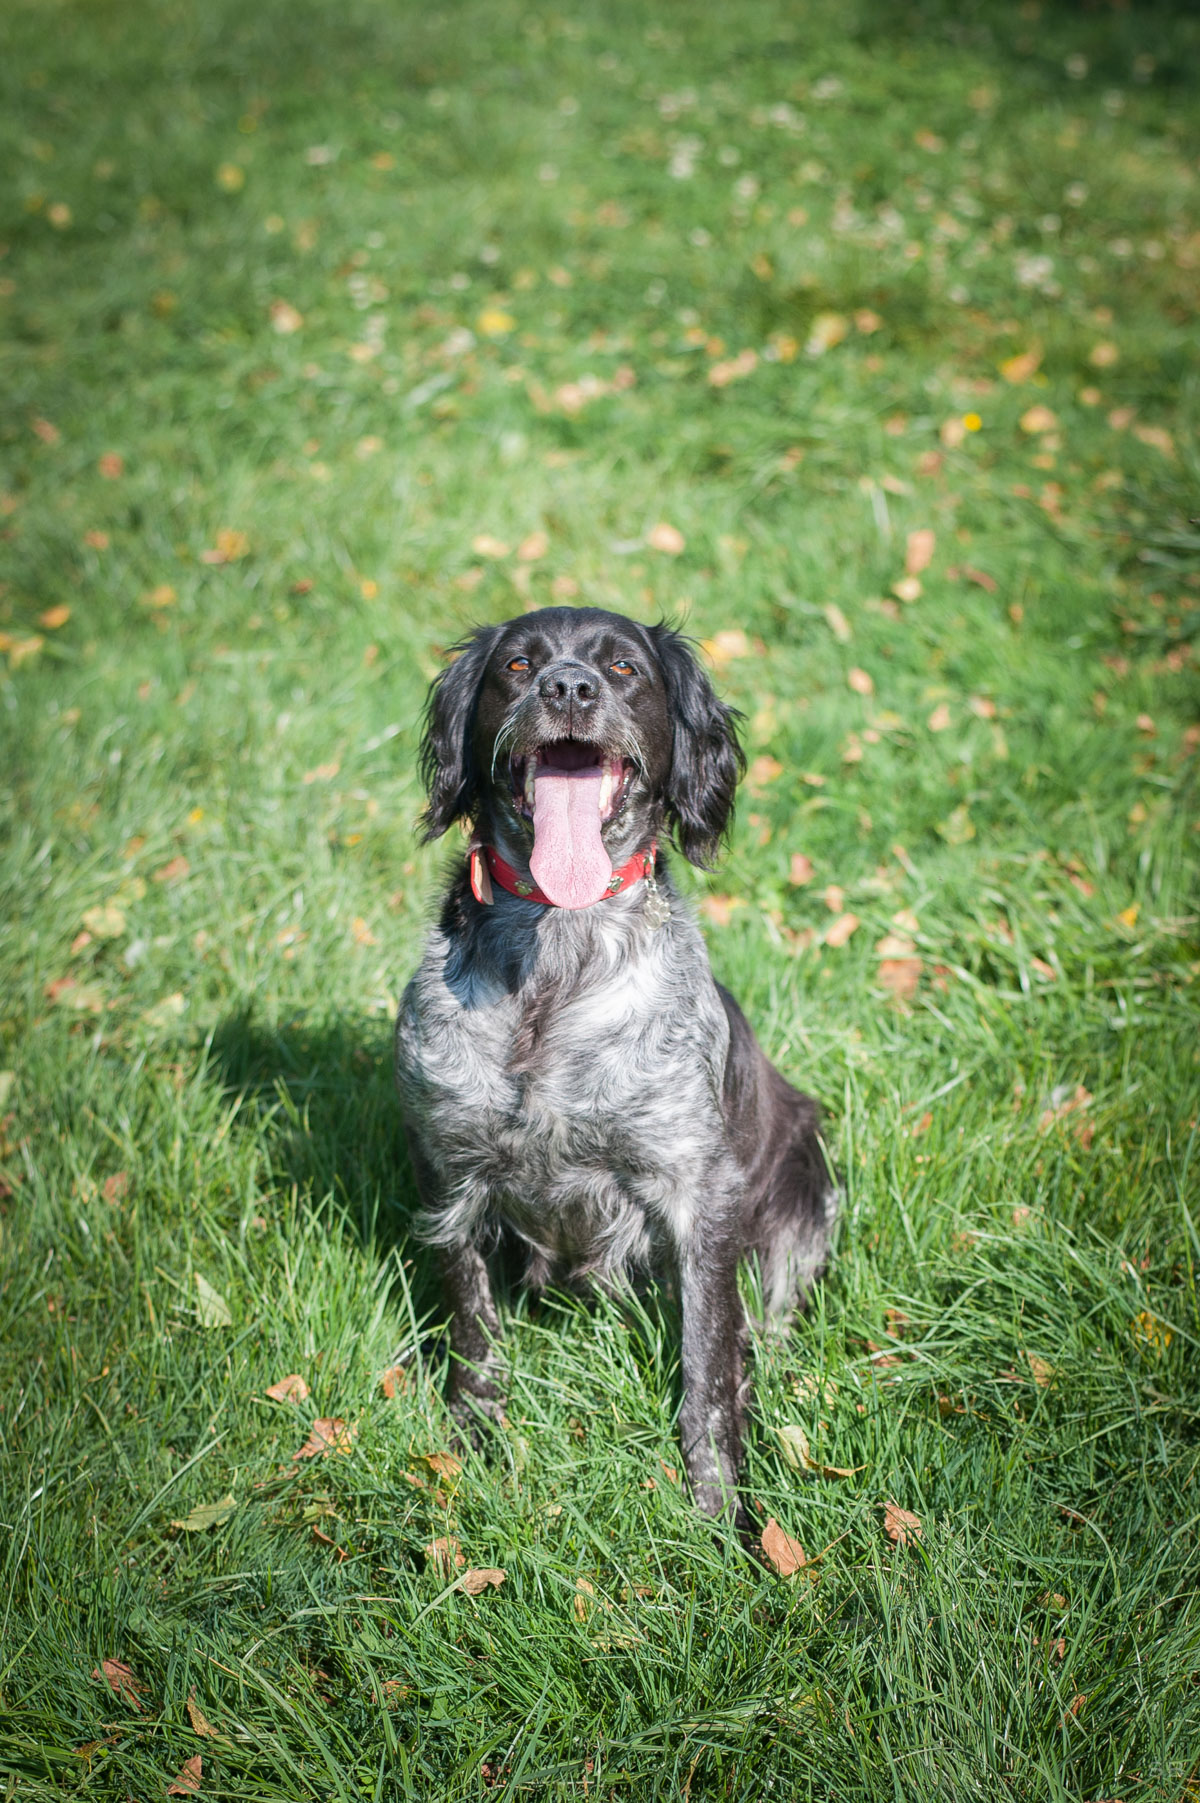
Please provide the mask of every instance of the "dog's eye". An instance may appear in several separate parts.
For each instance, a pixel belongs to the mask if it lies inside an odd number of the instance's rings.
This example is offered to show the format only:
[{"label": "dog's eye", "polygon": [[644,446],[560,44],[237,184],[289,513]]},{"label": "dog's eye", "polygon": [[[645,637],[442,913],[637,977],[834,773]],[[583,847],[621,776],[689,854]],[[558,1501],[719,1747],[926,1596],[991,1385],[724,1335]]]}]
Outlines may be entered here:
[{"label": "dog's eye", "polygon": [[631,676],[635,673],[634,666],[626,660],[621,659],[615,662],[610,665],[610,670],[615,674],[622,677],[627,677]]},{"label": "dog's eye", "polygon": [[518,657],[509,661],[507,666],[508,670],[517,673],[527,672],[530,668],[530,662],[528,658],[524,657]]}]

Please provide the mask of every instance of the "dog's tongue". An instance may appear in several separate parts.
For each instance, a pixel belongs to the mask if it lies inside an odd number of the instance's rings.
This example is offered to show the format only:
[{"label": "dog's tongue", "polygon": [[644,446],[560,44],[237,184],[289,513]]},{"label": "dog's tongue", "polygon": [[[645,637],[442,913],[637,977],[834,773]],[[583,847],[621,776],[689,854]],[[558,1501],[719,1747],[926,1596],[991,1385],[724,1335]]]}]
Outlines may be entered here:
[{"label": "dog's tongue", "polygon": [[612,874],[611,862],[602,842],[599,798],[603,772],[600,767],[592,766],[576,770],[537,768],[533,800],[534,846],[530,861],[531,874],[548,899],[557,906],[570,909],[584,908],[602,899]]}]

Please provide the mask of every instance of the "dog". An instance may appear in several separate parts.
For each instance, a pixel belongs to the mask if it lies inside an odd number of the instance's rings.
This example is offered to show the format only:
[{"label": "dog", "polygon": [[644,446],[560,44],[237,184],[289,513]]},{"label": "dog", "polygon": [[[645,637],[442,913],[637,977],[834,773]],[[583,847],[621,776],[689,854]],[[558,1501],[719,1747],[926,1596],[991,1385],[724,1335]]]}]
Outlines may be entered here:
[{"label": "dog", "polygon": [[421,753],[427,841],[463,821],[472,831],[468,856],[456,864],[421,962],[403,996],[396,1027],[396,1076],[422,1210],[417,1228],[440,1252],[451,1340],[450,1409],[467,1430],[504,1413],[499,1326],[486,1259],[503,1238],[520,1249],[529,1285],[589,1280],[617,1290],[641,1273],[662,1276],[676,1289],[682,1316],[681,1448],[692,1495],[705,1514],[747,1520],[737,1497],[748,1331],[737,1282],[740,1258],[757,1260],[766,1322],[782,1327],[825,1267],[838,1202],[813,1100],[792,1087],[766,1059],[736,1001],[713,977],[699,928],[672,882],[662,845],[668,833],[691,864],[709,867],[730,824],[743,763],[735,712],[720,701],[681,634],[596,608],[554,607],[474,632],[430,690]]}]

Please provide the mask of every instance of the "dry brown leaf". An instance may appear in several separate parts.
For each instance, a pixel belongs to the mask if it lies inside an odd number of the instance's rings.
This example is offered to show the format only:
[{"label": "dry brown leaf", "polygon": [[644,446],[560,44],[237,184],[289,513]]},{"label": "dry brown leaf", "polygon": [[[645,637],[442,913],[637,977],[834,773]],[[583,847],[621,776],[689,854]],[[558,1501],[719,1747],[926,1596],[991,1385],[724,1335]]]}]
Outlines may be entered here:
[{"label": "dry brown leaf", "polygon": [[827,1464],[813,1457],[807,1435],[801,1427],[790,1424],[776,1430],[782,1442],[785,1460],[793,1469],[807,1471],[828,1479],[848,1478],[866,1467],[844,1468]]},{"label": "dry brown leaf", "polygon": [[869,673],[856,665],[847,672],[847,682],[852,691],[864,697],[873,695],[875,687],[874,682]]},{"label": "dry brown leaf", "polygon": [[1051,409],[1040,403],[1030,408],[1022,415],[1019,424],[1025,433],[1031,435],[1039,435],[1055,431],[1059,424],[1058,418]]},{"label": "dry brown leaf", "polygon": [[234,562],[245,556],[249,550],[249,537],[243,530],[225,527],[217,532],[214,547],[200,552],[200,562],[211,565],[222,565]]},{"label": "dry brown leaf", "polygon": [[185,1762],[172,1783],[167,1786],[167,1795],[190,1795],[200,1791],[203,1774],[202,1755],[196,1754]]},{"label": "dry brown leaf", "polygon": [[38,616],[38,623],[44,630],[57,630],[67,623],[70,617],[70,607],[61,603],[48,608]]},{"label": "dry brown leaf", "polygon": [[907,534],[905,562],[905,573],[910,576],[919,576],[931,563],[936,547],[936,535],[932,528],[918,528]]},{"label": "dry brown leaf", "polygon": [[465,1566],[466,1562],[459,1543],[454,1537],[442,1536],[436,1538],[423,1549],[426,1563],[438,1576],[448,1579],[455,1577],[459,1569]]},{"label": "dry brown leaf", "polygon": [[878,981],[883,988],[901,1000],[909,1000],[918,992],[923,966],[922,961],[919,957],[881,958],[877,971]]},{"label": "dry brown leaf", "polygon": [[341,1418],[319,1418],[313,1422],[309,1438],[293,1456],[294,1461],[318,1457],[327,1457],[333,1453],[350,1453],[357,1430]]},{"label": "dry brown leaf", "polygon": [[701,898],[698,905],[701,913],[709,920],[719,926],[727,926],[732,918],[734,910],[743,904],[742,898],[723,894],[710,894]]},{"label": "dry brown leaf", "polygon": [[928,718],[927,723],[929,730],[935,733],[939,733],[948,729],[951,724],[951,712],[949,706],[946,702],[942,702],[933,710]]},{"label": "dry brown leaf", "polygon": [[158,884],[172,885],[188,877],[190,867],[187,857],[178,855],[153,873],[152,880]]},{"label": "dry brown leaf", "polygon": [[835,919],[824,934],[824,942],[827,946],[838,948],[844,945],[857,929],[860,923],[859,917],[848,911]]},{"label": "dry brown leaf", "polygon": [[407,1366],[397,1364],[387,1367],[381,1374],[381,1386],[384,1398],[392,1400],[405,1391],[408,1381]]},{"label": "dry brown leaf", "polygon": [[842,887],[836,884],[829,884],[823,893],[824,905],[834,914],[840,914],[844,908],[845,895]]},{"label": "dry brown leaf", "polygon": [[445,1450],[421,1455],[421,1460],[437,1478],[448,1483],[456,1483],[462,1472],[462,1461],[454,1454]]},{"label": "dry brown leaf", "polygon": [[274,331],[281,335],[292,335],[301,329],[304,323],[303,315],[292,305],[283,299],[277,299],[271,303],[269,310],[270,323]]},{"label": "dry brown leaf", "polygon": [[293,1372],[266,1389],[265,1393],[268,1398],[282,1402],[301,1402],[307,1399],[310,1393],[309,1387],[303,1376]]},{"label": "dry brown leaf", "polygon": [[1038,1121],[1038,1131],[1043,1134],[1057,1121],[1089,1107],[1094,1098],[1082,1084],[1077,1084],[1072,1095],[1066,1096],[1059,1090],[1055,1090],[1050,1097],[1051,1106],[1043,1112]]},{"label": "dry brown leaf", "polygon": [[189,1694],[186,1704],[186,1708],[193,1731],[199,1736],[206,1737],[219,1738],[218,1731],[209,1722],[195,1702],[194,1692]]},{"label": "dry brown leaf", "polygon": [[510,547],[506,542],[488,533],[480,533],[472,540],[472,549],[476,555],[495,560],[502,559],[509,555]]},{"label": "dry brown leaf", "polygon": [[747,781],[750,788],[761,787],[778,779],[784,772],[784,766],[779,760],[768,754],[762,754],[752,761],[747,772]]},{"label": "dry brown leaf", "polygon": [[752,655],[754,650],[752,642],[743,629],[721,629],[710,638],[701,641],[701,648],[713,664],[719,668],[734,659]]},{"label": "dry brown leaf", "polygon": [[884,1505],[884,1531],[895,1544],[902,1547],[922,1538],[922,1522],[920,1517],[913,1512],[902,1509],[892,1500]]},{"label": "dry brown leaf", "polygon": [[329,781],[336,777],[340,770],[340,763],[335,760],[317,766],[303,774],[302,781],[306,786],[319,781]]},{"label": "dry brown leaf", "polygon": [[801,1544],[786,1533],[775,1518],[771,1517],[762,1531],[760,1542],[765,1557],[778,1574],[785,1577],[792,1576],[807,1565],[807,1557]]},{"label": "dry brown leaf", "polygon": [[1006,382],[1016,385],[1028,382],[1037,371],[1042,359],[1042,351],[1038,346],[1006,359],[999,366],[1000,373]]},{"label": "dry brown leaf", "polygon": [[95,1679],[107,1682],[115,1693],[121,1696],[139,1711],[144,1707],[138,1698],[147,1689],[135,1676],[131,1667],[124,1662],[112,1659],[105,1659],[99,1668],[94,1668],[90,1675]]},{"label": "dry brown leaf", "polygon": [[105,452],[98,460],[97,468],[102,477],[108,480],[117,480],[123,475],[125,466],[123,457],[118,452]]},{"label": "dry brown leaf", "polygon": [[684,535],[674,526],[666,522],[659,522],[651,528],[646,537],[646,543],[650,548],[672,556],[680,555],[687,545]]},{"label": "dry brown leaf", "polygon": [[464,1573],[458,1586],[469,1595],[475,1596],[480,1594],[489,1587],[499,1588],[506,1580],[506,1571],[502,1568],[471,1568]]},{"label": "dry brown leaf", "polygon": [[1049,1387],[1057,1375],[1057,1370],[1050,1362],[1033,1353],[1025,1353],[1026,1361],[1037,1385],[1041,1387]]},{"label": "dry brown leaf", "polygon": [[516,555],[519,562],[535,562],[545,557],[549,549],[549,537],[544,530],[535,530],[526,536],[518,546]]},{"label": "dry brown leaf", "polygon": [[789,864],[789,883],[794,886],[803,886],[810,882],[814,873],[814,868],[810,860],[804,853],[792,853]]}]

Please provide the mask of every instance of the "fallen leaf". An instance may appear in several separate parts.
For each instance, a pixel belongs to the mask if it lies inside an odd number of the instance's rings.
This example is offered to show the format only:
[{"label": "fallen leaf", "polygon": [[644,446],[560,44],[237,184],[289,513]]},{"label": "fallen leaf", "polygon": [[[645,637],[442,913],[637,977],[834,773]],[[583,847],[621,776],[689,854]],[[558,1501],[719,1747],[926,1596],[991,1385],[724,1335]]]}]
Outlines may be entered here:
[{"label": "fallen leaf", "polygon": [[269,311],[270,322],[274,331],[281,335],[292,335],[301,329],[304,323],[304,317],[301,312],[285,300],[277,299],[271,303]]},{"label": "fallen leaf", "polygon": [[930,528],[919,528],[908,533],[906,544],[905,567],[906,575],[917,576],[928,567],[933,558],[936,546],[936,533]]},{"label": "fallen leaf", "polygon": [[786,1533],[775,1518],[771,1517],[762,1531],[760,1542],[765,1557],[780,1576],[789,1577],[807,1566],[807,1557],[801,1544]]},{"label": "fallen leaf", "polygon": [[840,643],[849,643],[852,637],[852,629],[843,611],[834,603],[828,603],[824,609],[824,617],[835,637]]},{"label": "fallen leaf", "polygon": [[899,958],[883,958],[877,968],[877,977],[881,986],[900,1000],[909,1000],[918,992],[923,966],[922,960],[916,956]]},{"label": "fallen leaf", "polygon": [[933,1123],[933,1112],[926,1110],[911,1130],[911,1138],[919,1137],[929,1130]]},{"label": "fallen leaf", "polygon": [[105,1201],[111,1205],[116,1205],[128,1194],[129,1182],[128,1174],[124,1171],[120,1171],[109,1176],[103,1183],[102,1192]]},{"label": "fallen leaf", "polygon": [[472,549],[476,555],[495,560],[503,559],[509,555],[510,547],[506,542],[488,533],[481,533],[472,540]]},{"label": "fallen leaf", "polygon": [[673,556],[681,554],[685,548],[686,541],[682,533],[674,526],[666,522],[660,522],[651,528],[646,537],[646,543],[650,548]]},{"label": "fallen leaf", "polygon": [[197,1272],[193,1274],[197,1293],[196,1318],[198,1325],[204,1328],[226,1327],[232,1325],[232,1316],[227,1303],[203,1275]]},{"label": "fallen leaf", "polygon": [[723,629],[708,639],[701,641],[701,648],[713,663],[719,667],[734,659],[752,655],[754,647],[743,629]]},{"label": "fallen leaf", "polygon": [[182,991],[178,991],[161,998],[159,1002],[144,1010],[140,1017],[143,1024],[155,1031],[167,1030],[176,1023],[185,1010],[186,1004]]},{"label": "fallen leaf", "polygon": [[177,599],[177,592],[172,585],[164,583],[156,586],[142,595],[141,600],[142,605],[158,610],[173,605]]},{"label": "fallen leaf", "polygon": [[1169,458],[1175,458],[1175,445],[1171,433],[1164,427],[1145,424],[1134,424],[1133,429],[1133,436],[1148,446],[1156,449]]},{"label": "fallen leaf", "polygon": [[819,357],[843,341],[849,330],[849,323],[844,317],[833,313],[821,313],[814,318],[805,347],[806,355]]},{"label": "fallen leaf", "polygon": [[891,591],[900,601],[910,604],[919,599],[923,592],[923,586],[919,578],[913,575],[908,575],[899,579],[891,585]]},{"label": "fallen leaf", "polygon": [[884,1505],[884,1531],[895,1544],[902,1547],[922,1538],[922,1522],[920,1516],[901,1508],[892,1500]]},{"label": "fallen leaf", "polygon": [[35,657],[42,649],[45,641],[40,635],[34,634],[15,638],[7,639],[5,647],[8,653],[10,667],[15,669]]},{"label": "fallen leaf", "polygon": [[376,946],[378,942],[364,917],[355,917],[352,923],[351,932],[354,942],[358,945],[364,947]]},{"label": "fallen leaf", "polygon": [[856,666],[850,668],[847,674],[847,682],[852,691],[864,697],[872,695],[875,687],[874,682],[869,673]]},{"label": "fallen leaf", "polygon": [[1028,382],[1037,371],[1042,361],[1042,350],[1032,346],[1029,350],[1015,355],[1003,361],[999,366],[1000,373],[1006,382],[1016,385]]},{"label": "fallen leaf", "polygon": [[310,1390],[305,1378],[300,1374],[293,1372],[266,1389],[265,1393],[268,1398],[282,1402],[301,1402],[307,1399],[310,1394]]},{"label": "fallen leaf", "polygon": [[230,1494],[216,1502],[198,1505],[190,1511],[187,1517],[180,1519],[171,1519],[171,1527],[187,1532],[202,1532],[225,1524],[235,1511],[236,1505],[234,1495]]},{"label": "fallen leaf", "polygon": [[1036,404],[1025,412],[1020,419],[1020,428],[1028,435],[1039,435],[1054,431],[1058,428],[1059,422],[1054,412],[1043,404]]},{"label": "fallen leaf", "polygon": [[471,1568],[466,1571],[459,1582],[459,1587],[469,1595],[475,1596],[480,1594],[489,1587],[499,1588],[505,1581],[507,1573],[503,1568]]},{"label": "fallen leaf", "polygon": [[486,336],[502,336],[508,334],[515,328],[517,321],[512,314],[500,308],[490,307],[481,311],[477,318],[477,329]]},{"label": "fallen leaf", "polygon": [[1057,1369],[1048,1361],[1035,1354],[1025,1353],[1026,1361],[1037,1385],[1041,1387],[1049,1387],[1057,1375]]},{"label": "fallen leaf", "polygon": [[789,883],[794,886],[803,886],[810,882],[814,874],[814,868],[810,860],[805,854],[797,852],[791,855],[789,866]]},{"label": "fallen leaf", "polygon": [[944,822],[939,823],[936,829],[941,837],[949,844],[953,846],[967,843],[976,836],[976,828],[970,818],[967,805],[963,803],[956,807]]},{"label": "fallen leaf", "polygon": [[66,604],[60,603],[45,610],[38,617],[38,624],[46,630],[57,630],[67,623],[70,617],[71,609]]},{"label": "fallen leaf", "polygon": [[848,1478],[866,1467],[844,1468],[826,1464],[812,1457],[809,1441],[803,1429],[795,1424],[775,1429],[782,1442],[785,1461],[794,1469],[811,1472],[824,1478],[833,1479]]},{"label": "fallen leaf", "polygon": [[347,1454],[351,1452],[353,1442],[358,1430],[341,1418],[320,1418],[313,1421],[309,1438],[293,1456],[293,1461],[318,1457],[327,1457],[333,1454]]},{"label": "fallen leaf", "polygon": [[770,754],[762,754],[753,760],[747,772],[747,781],[750,788],[760,787],[778,779],[784,772],[784,765]]},{"label": "fallen leaf", "polygon": [[200,1791],[203,1773],[202,1755],[196,1754],[185,1762],[172,1783],[167,1786],[167,1795],[189,1795]]},{"label": "fallen leaf", "polygon": [[1116,919],[1129,930],[1133,929],[1136,925],[1140,910],[1140,904],[1134,903],[1117,914]]},{"label": "fallen leaf", "polygon": [[746,348],[730,359],[715,362],[709,369],[707,379],[710,386],[721,388],[752,373],[758,364],[758,353],[751,348]]},{"label": "fallen leaf", "polygon": [[462,1473],[462,1462],[453,1452],[435,1451],[420,1456],[420,1462],[424,1463],[438,1480],[452,1484],[457,1482]]},{"label": "fallen leaf", "polygon": [[189,1694],[186,1704],[186,1708],[193,1731],[198,1735],[202,1737],[220,1738],[219,1733],[206,1718],[195,1702],[194,1692]]},{"label": "fallen leaf", "polygon": [[722,894],[710,894],[701,898],[699,905],[700,912],[716,925],[723,927],[730,923],[735,909],[743,905],[743,898]]},{"label": "fallen leaf", "polygon": [[124,473],[125,465],[123,457],[117,452],[110,451],[101,455],[98,461],[97,468],[101,476],[107,480],[119,480]]},{"label": "fallen leaf", "polygon": [[1094,1098],[1082,1084],[1077,1084],[1073,1092],[1069,1093],[1065,1085],[1057,1087],[1049,1097],[1050,1106],[1041,1114],[1038,1123],[1038,1133],[1045,1133],[1054,1123],[1089,1107]]},{"label": "fallen leaf", "polygon": [[53,445],[60,441],[61,435],[57,427],[43,417],[34,417],[30,423],[34,433],[44,444]]},{"label": "fallen leaf", "polygon": [[927,724],[930,731],[937,733],[947,730],[951,724],[951,714],[949,706],[946,702],[941,702],[933,711],[928,718]]},{"label": "fallen leaf", "polygon": [[536,530],[525,537],[517,548],[516,557],[520,562],[533,562],[545,557],[549,549],[549,537],[544,531]]},{"label": "fallen leaf", "polygon": [[83,926],[94,939],[111,940],[122,936],[126,929],[126,917],[122,909],[112,904],[104,904],[86,910],[82,917]]},{"label": "fallen leaf", "polygon": [[1174,1336],[1174,1331],[1168,1324],[1147,1311],[1142,1310],[1131,1323],[1131,1333],[1136,1341],[1152,1349],[1159,1356],[1169,1348]]},{"label": "fallen leaf", "polygon": [[153,873],[152,880],[158,884],[172,885],[186,878],[190,870],[189,861],[182,855],[178,855]]},{"label": "fallen leaf", "polygon": [[1119,348],[1113,341],[1101,341],[1094,346],[1090,352],[1088,360],[1095,368],[1106,368],[1111,367],[1119,361]]},{"label": "fallen leaf", "polygon": [[225,527],[216,532],[215,546],[200,553],[201,562],[211,565],[224,565],[237,561],[249,552],[249,537],[243,530]]},{"label": "fallen leaf", "polygon": [[459,1543],[454,1537],[444,1536],[435,1539],[423,1549],[426,1562],[436,1575],[448,1579],[454,1577],[458,1569],[464,1567],[466,1562]]},{"label": "fallen leaf", "polygon": [[381,1388],[385,1399],[392,1400],[405,1392],[408,1382],[408,1371],[406,1366],[397,1364],[387,1367],[381,1374]]},{"label": "fallen leaf", "polygon": [[99,1668],[94,1668],[91,1674],[92,1678],[107,1682],[116,1693],[140,1711],[144,1706],[139,1700],[139,1696],[145,1693],[146,1686],[138,1681],[129,1665],[119,1660],[105,1659]]},{"label": "fallen leaf", "polygon": [[823,941],[827,946],[838,948],[844,945],[857,929],[860,923],[859,918],[850,911],[838,916],[826,930]]}]

